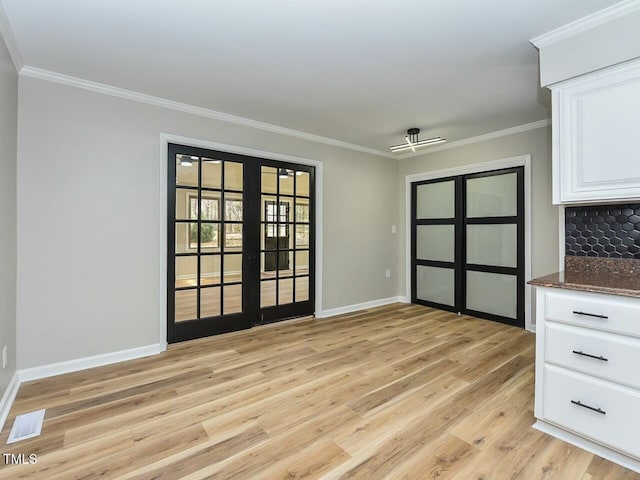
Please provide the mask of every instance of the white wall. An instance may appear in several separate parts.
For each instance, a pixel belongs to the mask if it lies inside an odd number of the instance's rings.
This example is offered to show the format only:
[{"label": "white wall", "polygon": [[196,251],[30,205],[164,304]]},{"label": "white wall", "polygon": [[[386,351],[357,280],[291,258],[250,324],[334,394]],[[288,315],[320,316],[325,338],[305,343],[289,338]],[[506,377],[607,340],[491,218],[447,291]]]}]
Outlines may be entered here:
[{"label": "white wall", "polygon": [[561,40],[546,47],[540,48],[540,65],[541,85],[545,86],[603,68],[612,65],[640,57],[640,11],[636,11]]},{"label": "white wall", "polygon": [[405,292],[405,180],[407,175],[444,169],[529,154],[531,155],[532,213],[532,278],[537,277],[558,271],[558,208],[551,203],[551,128],[540,128],[522,133],[501,137],[495,139],[440,151],[400,161],[398,185],[399,199],[399,247],[400,255],[399,259],[400,273],[398,277],[398,292]]},{"label": "white wall", "polygon": [[323,161],[324,173],[324,256],[323,309],[329,309],[394,296],[398,290],[395,278],[385,279],[384,272],[388,267],[397,272],[397,237],[390,232],[390,225],[398,222],[397,163],[392,160],[187,114],[31,78],[21,76],[19,112],[18,205],[18,365],[20,369],[158,343],[159,333],[159,228],[159,197],[160,133],[167,133]]},{"label": "white wall", "polygon": [[5,44],[0,37],[0,351],[5,344],[8,348],[8,363],[6,369],[0,369],[0,399],[16,369],[16,157],[18,98],[18,76]]}]

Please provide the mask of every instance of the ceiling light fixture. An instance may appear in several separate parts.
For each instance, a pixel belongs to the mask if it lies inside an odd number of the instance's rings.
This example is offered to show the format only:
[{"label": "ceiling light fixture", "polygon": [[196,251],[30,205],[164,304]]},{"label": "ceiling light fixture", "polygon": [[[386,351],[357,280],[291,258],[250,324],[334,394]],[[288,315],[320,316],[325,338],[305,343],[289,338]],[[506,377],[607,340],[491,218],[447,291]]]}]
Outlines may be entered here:
[{"label": "ceiling light fixture", "polygon": [[438,144],[446,142],[446,140],[440,137],[436,137],[425,140],[419,140],[418,136],[420,132],[420,128],[411,128],[407,130],[407,134],[405,137],[406,143],[398,145],[392,146],[391,145],[390,150],[394,153],[400,152],[411,149],[414,153],[417,148]]},{"label": "ceiling light fixture", "polygon": [[193,165],[193,161],[198,161],[199,157],[195,156],[181,155],[180,166],[189,167]]},{"label": "ceiling light fixture", "polygon": [[278,173],[279,178],[288,178],[289,176],[289,172],[287,169],[281,168]]}]

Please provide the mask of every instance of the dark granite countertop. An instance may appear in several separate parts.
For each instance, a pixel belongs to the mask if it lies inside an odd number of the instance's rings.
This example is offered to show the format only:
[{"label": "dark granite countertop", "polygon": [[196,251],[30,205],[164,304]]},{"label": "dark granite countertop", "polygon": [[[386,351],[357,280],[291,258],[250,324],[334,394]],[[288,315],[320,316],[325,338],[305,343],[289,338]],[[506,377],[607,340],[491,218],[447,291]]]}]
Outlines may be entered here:
[{"label": "dark granite countertop", "polygon": [[566,256],[565,270],[529,281],[531,285],[609,294],[636,297],[640,298],[640,260],[594,258],[590,257],[574,257]]}]

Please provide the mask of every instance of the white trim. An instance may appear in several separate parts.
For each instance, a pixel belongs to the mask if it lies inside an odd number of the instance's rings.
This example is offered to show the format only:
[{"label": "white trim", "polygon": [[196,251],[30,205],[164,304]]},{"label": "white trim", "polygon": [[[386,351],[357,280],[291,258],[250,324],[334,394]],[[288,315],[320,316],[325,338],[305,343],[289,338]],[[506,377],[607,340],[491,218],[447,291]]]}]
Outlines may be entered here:
[{"label": "white trim", "polygon": [[404,159],[471,144],[548,126],[551,124],[550,118],[456,141],[422,151],[398,156],[388,152],[347,142],[274,125],[201,107],[174,101],[79,78],[30,66],[24,66],[20,71],[21,75],[83,89],[98,93],[148,104],[163,108],[204,117],[302,139],[360,152],[393,159]]},{"label": "white trim", "polygon": [[82,358],[46,365],[18,370],[17,372],[20,383],[78,371],[111,364],[131,360],[161,353],[162,349],[159,343],[145,346],[103,354]]},{"label": "white trim", "polygon": [[531,278],[531,192],[531,155],[520,156],[439,170],[408,175],[405,178],[405,294],[407,298],[411,299],[411,183],[420,181],[482,172],[520,166],[524,166],[525,202],[525,323],[525,329],[532,330],[531,286],[527,283]]},{"label": "white trim", "polygon": [[402,155],[397,157],[399,160],[430,154],[439,151],[445,150],[462,146],[481,142],[501,137],[524,132],[540,128],[551,126],[551,119],[544,119],[539,121],[529,123],[509,128],[492,132],[485,134],[456,141],[424,150],[419,152]]},{"label": "white trim", "polygon": [[532,279],[532,183],[531,160],[531,155],[526,155],[522,160],[524,163],[524,192],[525,238],[525,276],[524,280],[525,284],[525,329],[535,333],[535,329],[532,304],[532,295],[533,287],[527,283]]},{"label": "white trim", "polygon": [[18,372],[14,372],[14,373],[9,383],[6,388],[3,396],[0,402],[0,432],[3,428],[16,396],[19,389],[20,383]]},{"label": "white trim", "polygon": [[554,87],[549,87],[551,92],[552,104],[552,143],[551,147],[552,155],[552,163],[551,167],[552,175],[552,204],[556,205],[561,202],[561,194],[560,190],[561,172],[560,166],[558,162],[562,140],[559,136],[559,128],[561,120],[564,115],[561,116],[563,106],[560,100],[560,91]]},{"label": "white trim", "polygon": [[168,207],[167,203],[168,173],[168,148],[169,138],[161,133],[160,139],[159,182],[159,251],[160,255],[159,270],[159,344],[162,351],[166,351],[168,343],[167,338],[167,257],[168,252],[167,247],[167,213]]},{"label": "white trim", "polygon": [[5,11],[1,2],[0,3],[0,35],[3,39],[17,72],[19,72],[23,69],[24,65],[13,31]]},{"label": "white trim", "polygon": [[9,413],[19,389],[20,385],[25,382],[31,381],[83,370],[141,358],[161,353],[164,350],[160,344],[154,344],[145,346],[103,354],[35,367],[21,369],[15,372],[6,390],[0,403],[0,430],[2,430],[7,417]]},{"label": "white trim", "polygon": [[20,74],[25,76],[83,89],[98,93],[148,104],[163,108],[213,119],[247,127],[254,128],[301,139],[388,158],[396,158],[391,153],[335,139],[308,133],[217,111],[125,89],[83,79],[30,66],[26,66],[21,69]]},{"label": "white trim", "polygon": [[640,462],[632,458],[617,451],[591,441],[541,420],[537,420],[532,428],[557,438],[568,443],[578,447],[591,453],[604,458],[636,472],[640,472]]},{"label": "white trim", "polygon": [[20,71],[21,75],[83,89],[102,94],[153,105],[159,107],[262,130],[346,149],[388,158],[401,160],[461,146],[467,145],[548,126],[551,124],[550,118],[456,141],[422,151],[398,156],[392,153],[327,137],[321,136],[262,122],[209,109],[162,98],[75,77],[30,66],[23,66]]},{"label": "white trim", "polygon": [[167,265],[167,227],[166,223],[167,213],[168,144],[171,143],[239,154],[306,165],[315,167],[316,212],[315,231],[316,248],[315,269],[315,316],[321,319],[323,315],[322,304],[323,254],[323,162],[315,160],[284,154],[258,150],[245,147],[214,142],[171,134],[161,133],[160,138],[160,243],[160,260],[159,270],[160,274],[159,331],[159,343],[166,350],[167,342],[166,332],[167,326],[167,313],[166,309],[167,295],[166,273]]},{"label": "white trim", "polygon": [[588,30],[640,9],[640,0],[625,0],[604,9],[598,11],[531,39],[530,42],[538,49],[549,46],[567,38]]},{"label": "white trim", "polygon": [[316,315],[316,318],[327,318],[335,316],[354,312],[391,304],[396,303],[407,303],[405,296],[395,296],[361,303],[334,308],[323,311],[321,316]]},{"label": "white trim", "polygon": [[406,185],[414,182],[467,174],[480,173],[488,171],[521,166],[526,166],[527,163],[530,163],[531,155],[527,154],[518,156],[478,163],[458,166],[445,169],[424,172],[408,175],[405,178]]},{"label": "white trim", "polygon": [[558,235],[559,245],[559,271],[563,271],[565,267],[565,247],[566,243],[565,232],[565,213],[566,207],[563,205],[559,205],[558,211],[559,213],[558,223],[559,229]]},{"label": "white trim", "polygon": [[[629,75],[630,78],[636,78],[635,72],[640,66],[640,57],[636,57],[613,65],[603,67],[590,72],[553,83],[546,86],[552,93],[557,92],[563,93],[563,91],[571,88],[578,87],[595,82],[600,82],[607,83],[613,76],[613,81],[618,80],[618,75]],[[552,111],[552,124],[560,124],[561,116],[554,116]],[[561,99],[558,95],[558,98],[552,98],[552,105],[560,104]],[[597,88],[610,85],[607,84],[603,85],[596,85]],[[584,93],[584,91],[580,91],[577,93]],[[628,78],[624,78],[623,81]]]}]

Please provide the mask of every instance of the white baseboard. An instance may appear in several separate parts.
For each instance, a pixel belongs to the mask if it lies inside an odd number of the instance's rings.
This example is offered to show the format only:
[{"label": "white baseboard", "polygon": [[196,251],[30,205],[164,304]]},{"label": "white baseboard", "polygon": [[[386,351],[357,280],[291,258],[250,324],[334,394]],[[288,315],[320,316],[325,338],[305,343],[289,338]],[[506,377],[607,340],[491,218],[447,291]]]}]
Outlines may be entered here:
[{"label": "white baseboard", "polygon": [[532,324],[527,330],[530,332],[535,334],[536,332],[536,325],[534,324]]},{"label": "white baseboard", "polygon": [[582,437],[540,420],[538,420],[532,427],[536,429],[587,451],[611,461],[636,472],[640,472],[640,462],[628,456]]},{"label": "white baseboard", "polygon": [[394,303],[407,303],[405,296],[396,296],[387,298],[356,304],[325,310],[323,310],[320,314],[316,313],[316,318],[326,318],[334,316],[372,308],[387,305]]},{"label": "white baseboard", "polygon": [[12,406],[20,385],[20,382],[18,372],[14,372],[14,374],[11,379],[8,385],[0,402],[0,431],[3,429],[4,425]]},{"label": "white baseboard", "polygon": [[17,372],[20,382],[25,382],[49,377],[82,370],[139,358],[157,354],[163,351],[161,344],[153,344],[146,346],[88,357],[30,368],[22,369]]}]

